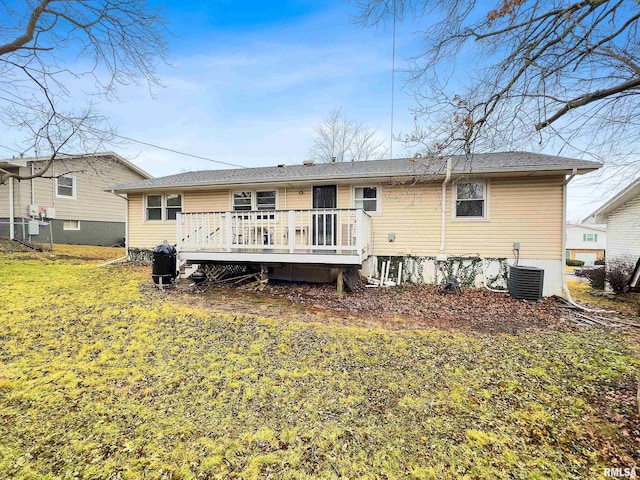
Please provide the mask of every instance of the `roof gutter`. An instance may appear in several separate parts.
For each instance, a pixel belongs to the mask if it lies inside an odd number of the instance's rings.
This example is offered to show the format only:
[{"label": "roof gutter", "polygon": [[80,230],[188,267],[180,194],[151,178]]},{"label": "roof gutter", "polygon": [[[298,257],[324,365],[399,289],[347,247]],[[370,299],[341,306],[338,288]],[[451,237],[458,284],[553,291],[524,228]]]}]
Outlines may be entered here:
[{"label": "roof gutter", "polygon": [[[285,184],[292,186],[299,184],[307,184],[315,182],[356,182],[365,180],[374,181],[389,181],[389,174],[384,174],[380,172],[355,176],[333,175],[318,177],[285,178],[281,179],[275,178],[262,180],[256,179],[241,181],[218,183],[167,184],[153,185],[129,188],[113,189],[117,192],[124,192],[141,193],[149,191],[157,191],[220,188],[240,188],[255,185],[264,185]],[[545,168],[524,170],[520,169],[482,170],[476,170],[472,174],[479,177],[484,176],[505,176],[515,174],[546,172],[550,174],[569,174],[571,179],[575,176],[590,172],[599,168],[580,168],[574,167],[553,169],[555,168]],[[391,174],[392,178],[400,180],[420,178],[420,173],[399,173]]]}]

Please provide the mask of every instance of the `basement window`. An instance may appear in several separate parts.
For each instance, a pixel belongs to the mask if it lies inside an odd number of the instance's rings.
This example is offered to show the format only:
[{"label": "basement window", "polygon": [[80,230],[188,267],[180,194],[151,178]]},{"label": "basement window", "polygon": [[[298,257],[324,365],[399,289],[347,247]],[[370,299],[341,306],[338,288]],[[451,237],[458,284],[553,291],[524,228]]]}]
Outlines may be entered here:
[{"label": "basement window", "polygon": [[79,231],[80,229],[80,221],[78,220],[64,220],[63,223],[63,230],[68,231]]}]

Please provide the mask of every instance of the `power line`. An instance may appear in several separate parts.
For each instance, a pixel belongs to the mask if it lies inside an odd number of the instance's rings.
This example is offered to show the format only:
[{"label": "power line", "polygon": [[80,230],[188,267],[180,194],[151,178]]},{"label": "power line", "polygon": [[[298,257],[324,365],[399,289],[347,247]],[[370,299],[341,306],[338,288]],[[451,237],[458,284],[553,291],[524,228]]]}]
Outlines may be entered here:
[{"label": "power line", "polygon": [[184,156],[216,163],[234,167],[243,168],[249,168],[249,167],[242,165],[222,161],[213,159],[206,157],[193,154],[158,145],[129,137],[117,134],[112,132],[108,132],[94,128],[90,128],[95,132],[103,133],[109,135],[125,140],[150,147]]},{"label": "power line", "polygon": [[[213,159],[206,157],[188,153],[165,147],[129,137],[106,131],[93,127],[88,126],[87,129],[91,130],[96,133],[100,133],[113,136],[124,140],[148,146],[180,155],[229,166],[241,168],[250,168],[246,166]],[[14,103],[24,108],[33,109],[42,113],[48,113],[43,110],[28,106],[19,102],[8,99],[0,96],[0,99]],[[24,153],[18,150],[7,147],[2,147],[20,154]]]},{"label": "power line", "polygon": [[396,40],[396,3],[394,0],[393,5],[393,27],[392,50],[392,61],[391,84],[391,107],[390,130],[390,158],[393,159],[393,140],[394,118],[394,102],[395,80],[395,62]]},{"label": "power line", "polygon": [[0,148],[3,148],[10,151],[17,153],[21,155],[24,153],[14,148],[10,147],[0,144]]}]

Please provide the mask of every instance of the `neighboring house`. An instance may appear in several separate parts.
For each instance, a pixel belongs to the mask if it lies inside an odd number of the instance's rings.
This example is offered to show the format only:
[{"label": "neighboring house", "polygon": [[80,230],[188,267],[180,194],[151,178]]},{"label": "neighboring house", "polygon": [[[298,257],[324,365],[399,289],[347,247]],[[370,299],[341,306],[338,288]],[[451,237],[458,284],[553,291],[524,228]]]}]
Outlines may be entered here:
[{"label": "neighboring house", "polygon": [[[58,157],[42,177],[19,181],[15,178],[10,178],[5,185],[0,185],[0,236],[4,236],[39,243],[57,243],[103,245],[111,245],[122,242],[125,236],[126,198],[105,190],[113,184],[150,179],[150,175],[115,153],[101,153]],[[46,159],[38,158],[0,159],[0,169],[23,176],[27,176],[40,171],[46,163]]]},{"label": "neighboring house", "polygon": [[268,266],[271,274],[280,278],[296,279],[318,267],[358,267],[367,275],[384,258],[403,262],[403,279],[415,282],[434,282],[437,260],[448,258],[481,285],[485,278],[490,287],[506,270],[506,261],[514,262],[514,247],[519,246],[519,263],[545,269],[544,295],[562,294],[564,267],[564,210],[567,176],[586,173],[600,168],[601,163],[530,153],[510,152],[441,159],[404,159],[303,165],[191,172],[116,186],[115,191],[128,196],[128,244],[132,253],[137,249],[150,249],[165,239],[176,245],[180,262],[256,263]]},{"label": "neighboring house", "polygon": [[585,265],[593,265],[596,260],[604,260],[607,237],[607,226],[600,225],[568,224],[566,227],[566,259],[579,260],[585,262]]},{"label": "neighboring house", "polygon": [[607,223],[607,243],[606,247],[608,260],[625,259],[635,262],[640,256],[640,179],[637,179],[625,188],[584,220],[585,223]]}]

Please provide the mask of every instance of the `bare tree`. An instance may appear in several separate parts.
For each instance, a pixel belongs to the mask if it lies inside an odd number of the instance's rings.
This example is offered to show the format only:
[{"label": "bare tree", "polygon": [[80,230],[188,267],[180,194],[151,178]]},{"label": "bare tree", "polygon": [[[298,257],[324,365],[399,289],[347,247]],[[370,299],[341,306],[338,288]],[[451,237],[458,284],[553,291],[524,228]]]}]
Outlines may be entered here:
[{"label": "bare tree", "polygon": [[[145,0],[26,0],[18,2],[0,1],[0,119],[5,127],[5,139],[10,131],[18,140],[19,152],[32,152],[49,160],[34,176],[43,176],[56,158],[75,151],[90,152],[100,148],[104,142],[110,141],[113,133],[103,117],[96,113],[92,101],[83,107],[69,108],[80,99],[116,98],[118,86],[132,83],[145,84],[150,88],[159,85],[155,68],[165,57],[164,23],[158,12],[147,6]],[[22,180],[32,178],[0,169],[0,185],[12,177]]]},{"label": "bare tree", "polygon": [[310,154],[313,159],[320,162],[331,162],[333,158],[338,162],[351,162],[384,158],[388,152],[387,142],[380,138],[376,129],[367,127],[361,122],[349,119],[344,111],[340,108],[330,111],[326,118],[318,125],[314,127],[315,135],[313,139],[313,145],[310,150]]},{"label": "bare tree", "polygon": [[356,20],[362,24],[375,26],[388,21],[412,20],[421,24],[422,53],[409,61],[408,84],[418,100],[416,115],[424,123],[408,140],[415,144],[431,145],[437,151],[485,151],[498,147],[511,148],[551,146],[559,150],[568,147],[608,158],[625,150],[637,155],[640,118],[640,38],[638,27],[640,4],[637,0],[498,0],[494,10],[484,2],[463,0],[355,0],[360,12]]}]

